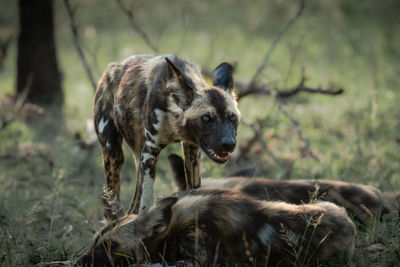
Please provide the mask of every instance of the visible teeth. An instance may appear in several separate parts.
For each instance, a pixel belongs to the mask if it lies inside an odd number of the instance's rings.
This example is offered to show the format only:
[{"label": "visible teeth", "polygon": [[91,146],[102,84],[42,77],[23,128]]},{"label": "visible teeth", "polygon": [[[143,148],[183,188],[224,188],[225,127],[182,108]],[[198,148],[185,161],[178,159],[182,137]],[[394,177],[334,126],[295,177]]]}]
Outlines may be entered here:
[{"label": "visible teeth", "polygon": [[220,159],[221,159],[221,157],[215,153],[212,149],[210,149],[211,153],[210,154],[214,157]]},{"label": "visible teeth", "polygon": [[202,142],[202,146],[205,152],[212,158],[218,160],[226,160],[228,156],[228,154],[224,152],[222,156],[218,154],[212,149],[206,145],[204,144],[206,143]]}]

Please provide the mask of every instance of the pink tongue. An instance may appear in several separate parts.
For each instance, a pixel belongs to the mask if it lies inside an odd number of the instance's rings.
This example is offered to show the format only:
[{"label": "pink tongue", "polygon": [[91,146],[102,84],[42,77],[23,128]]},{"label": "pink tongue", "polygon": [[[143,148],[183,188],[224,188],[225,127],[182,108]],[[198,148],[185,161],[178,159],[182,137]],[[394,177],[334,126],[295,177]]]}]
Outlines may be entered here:
[{"label": "pink tongue", "polygon": [[228,158],[229,154],[227,153],[221,153],[223,154],[216,153],[220,158],[224,159]]}]

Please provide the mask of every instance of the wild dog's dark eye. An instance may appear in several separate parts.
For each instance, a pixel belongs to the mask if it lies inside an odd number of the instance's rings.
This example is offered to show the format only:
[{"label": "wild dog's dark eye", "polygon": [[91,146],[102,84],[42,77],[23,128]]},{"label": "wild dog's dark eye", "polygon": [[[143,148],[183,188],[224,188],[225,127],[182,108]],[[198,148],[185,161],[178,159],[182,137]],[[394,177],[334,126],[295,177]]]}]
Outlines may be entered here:
[{"label": "wild dog's dark eye", "polygon": [[206,123],[211,121],[211,116],[206,114],[207,115],[202,115],[201,118],[202,122],[205,122]]},{"label": "wild dog's dark eye", "polygon": [[235,122],[237,120],[237,116],[233,114],[229,117],[229,119],[231,122]]}]

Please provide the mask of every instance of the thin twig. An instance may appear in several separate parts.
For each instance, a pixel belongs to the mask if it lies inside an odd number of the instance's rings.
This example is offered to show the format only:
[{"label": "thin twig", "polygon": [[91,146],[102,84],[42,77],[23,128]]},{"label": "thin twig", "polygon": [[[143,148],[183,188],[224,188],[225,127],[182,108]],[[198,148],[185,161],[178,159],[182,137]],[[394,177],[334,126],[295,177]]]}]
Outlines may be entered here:
[{"label": "thin twig", "polygon": [[129,19],[131,23],[132,27],[140,36],[151,50],[157,54],[159,54],[159,50],[158,49],[155,45],[150,39],[146,32],[142,29],[136,21],[135,18],[134,13],[130,10],[123,4],[122,0],[115,0],[118,5],[120,8],[125,14]]},{"label": "thin twig", "polygon": [[275,98],[279,108],[282,112],[290,121],[295,128],[298,136],[300,140],[304,143],[305,147],[307,150],[309,155],[314,159],[318,161],[319,161],[319,159],[312,151],[310,147],[310,143],[309,141],[304,135],[302,131],[300,123],[290,115],[290,114],[286,109],[284,106],[284,104],[280,98],[281,97],[276,96]]},{"label": "thin twig", "polygon": [[218,266],[217,263],[219,251],[221,243],[221,242],[219,239],[216,245],[214,257],[213,262],[211,266]]},{"label": "thin twig", "polygon": [[64,0],[64,3],[68,13],[70,20],[70,25],[73,36],[73,41],[76,49],[78,53],[84,67],[92,86],[95,91],[96,89],[96,83],[93,77],[91,68],[90,67],[88,63],[84,53],[83,50],[80,45],[79,38],[78,29],[75,23],[74,12],[75,12],[71,6],[69,2],[69,0]]},{"label": "thin twig", "polygon": [[41,262],[33,266],[37,267],[36,266],[38,267],[41,266],[56,266],[69,265],[73,264],[73,261],[67,260],[65,261],[59,261],[45,262]]},{"label": "thin twig", "polygon": [[18,95],[18,99],[17,99],[13,108],[13,113],[12,117],[7,119],[5,116],[0,116],[0,120],[1,118],[2,122],[0,125],[0,131],[3,130],[18,118],[23,107],[26,101],[28,95],[31,89],[31,87],[33,80],[33,74],[30,74],[27,79],[26,85],[25,86],[21,94]]},{"label": "thin twig", "polygon": [[343,93],[343,89],[342,88],[336,89],[330,89],[332,88],[327,89],[323,89],[320,87],[316,88],[312,88],[304,85],[305,81],[307,80],[304,74],[304,69],[302,69],[302,77],[300,82],[297,87],[287,90],[276,90],[276,96],[282,98],[284,98],[289,97],[298,93],[301,92],[316,93],[323,94],[338,95]]},{"label": "thin twig", "polygon": [[[245,120],[242,120],[243,123],[248,126],[252,129],[254,133],[254,137],[250,140],[253,142],[249,142],[249,145],[253,145],[256,141],[260,142],[263,148],[270,156],[274,161],[276,164],[280,165],[282,164],[280,160],[273,153],[269,148],[267,141],[264,137],[263,132],[264,124],[263,126],[263,121],[259,119],[256,119],[256,123],[258,124],[258,127],[256,127],[255,123],[251,123]],[[244,155],[248,153],[250,151],[246,151],[246,153],[241,154],[240,158]],[[250,149],[251,148],[247,149],[250,150]]]},{"label": "thin twig", "polygon": [[304,35],[305,34],[301,35],[297,43],[293,46],[292,45],[291,51],[289,68],[288,69],[286,75],[284,79],[284,87],[287,87],[287,83],[289,79],[291,76],[294,64],[298,55],[299,54],[303,39],[304,39]]},{"label": "thin twig", "polygon": [[267,65],[268,62],[271,54],[280,40],[284,34],[289,28],[301,15],[304,9],[305,3],[304,5],[304,0],[299,0],[299,6],[297,11],[294,16],[285,23],[275,37],[272,43],[258,68],[252,78],[248,86],[249,87],[253,87],[254,84],[259,75],[260,75]]},{"label": "thin twig", "polygon": [[329,88],[329,89],[316,88],[312,88],[305,86],[303,84],[291,90],[277,90],[277,96],[281,98],[286,98],[296,94],[300,92],[316,93],[320,94],[335,95],[339,95],[343,93],[343,89],[341,88],[337,89],[333,89]]}]

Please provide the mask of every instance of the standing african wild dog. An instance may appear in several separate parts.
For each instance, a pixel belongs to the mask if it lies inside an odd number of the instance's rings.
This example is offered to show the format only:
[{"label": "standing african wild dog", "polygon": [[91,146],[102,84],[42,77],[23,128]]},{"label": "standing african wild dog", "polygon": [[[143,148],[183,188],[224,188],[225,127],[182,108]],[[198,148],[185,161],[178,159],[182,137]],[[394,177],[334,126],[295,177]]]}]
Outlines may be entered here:
[{"label": "standing african wild dog", "polygon": [[[281,181],[261,178],[233,177],[220,179],[214,178],[208,178],[202,179],[202,188],[208,189],[219,188],[231,188],[240,191],[258,200],[284,201],[289,203],[296,204],[307,203],[316,199],[332,202],[345,208],[354,218],[359,223],[365,225],[386,214],[391,212],[389,200],[384,200],[382,195],[377,189],[363,185],[358,185],[340,181],[328,180],[285,180]],[[186,189],[184,187],[185,180],[184,173],[183,160],[179,155],[171,154],[168,158],[175,182],[181,192]],[[395,202],[396,193],[391,197]]]},{"label": "standing african wild dog", "polygon": [[235,147],[239,113],[235,96],[233,92],[232,66],[227,63],[223,63],[216,67],[212,75],[213,86],[208,86],[201,74],[199,66],[171,55],[154,57],[147,55],[139,55],[130,57],[118,63],[111,63],[99,81],[95,97],[94,112],[95,129],[103,149],[103,158],[107,181],[107,189],[112,196],[119,200],[120,188],[120,173],[124,160],[122,145],[124,139],[133,151],[136,159],[137,180],[135,193],[129,211],[136,213],[153,204],[153,185],[156,173],[156,166],[158,154],[164,147],[173,142],[182,142],[185,159],[186,189],[198,188],[200,184],[199,164],[200,148],[215,162],[224,164]]},{"label": "standing african wild dog", "polygon": [[346,213],[345,209],[328,202],[321,202],[310,204],[295,205],[282,202],[258,201],[236,190],[224,189],[208,190],[198,189],[180,192],[159,201],[155,206],[142,212],[138,215],[127,215],[114,221],[99,232],[92,247],[78,259],[78,264],[85,266],[127,266],[133,263],[142,264],[155,263],[172,264],[183,260],[187,266],[209,266],[219,264],[223,266],[232,264],[242,266],[243,263],[253,266],[309,266],[320,260],[324,260],[343,252],[347,257],[351,257],[354,247],[355,226]]}]

